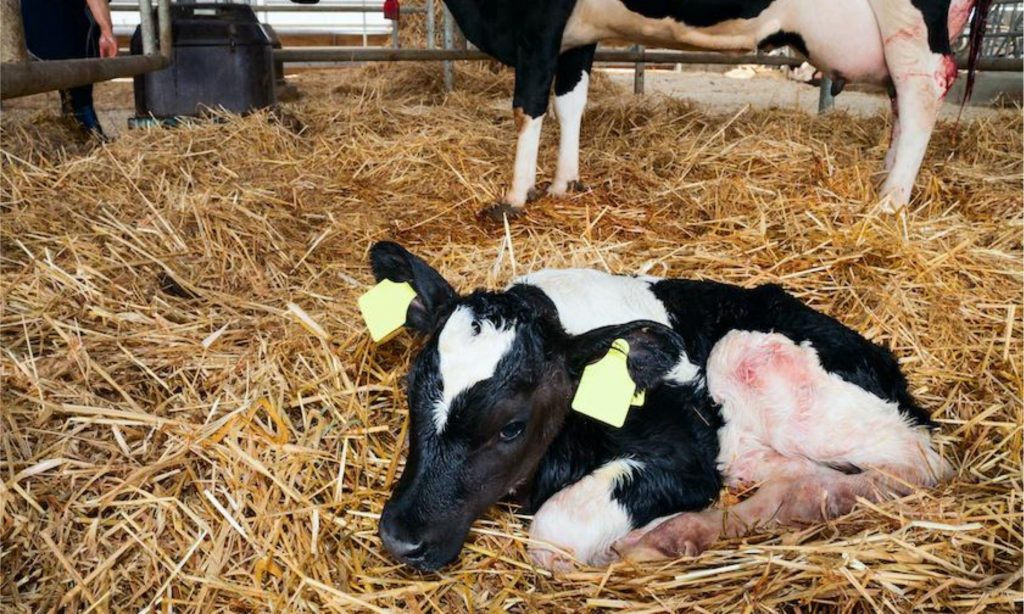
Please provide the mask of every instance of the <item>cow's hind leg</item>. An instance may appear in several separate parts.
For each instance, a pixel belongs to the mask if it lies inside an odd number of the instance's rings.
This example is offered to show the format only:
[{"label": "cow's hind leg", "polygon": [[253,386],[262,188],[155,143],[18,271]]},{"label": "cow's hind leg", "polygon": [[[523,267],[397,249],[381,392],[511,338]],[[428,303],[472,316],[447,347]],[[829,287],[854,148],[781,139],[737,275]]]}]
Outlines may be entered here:
[{"label": "cow's hind leg", "polygon": [[898,136],[887,159],[892,168],[882,188],[883,208],[888,211],[896,211],[907,205],[930,139],[942,101],[957,76],[956,63],[949,45],[947,15],[939,11],[924,13],[909,0],[869,0],[878,21],[886,60],[896,93],[896,109],[898,113]]},{"label": "cow's hind leg", "polygon": [[559,153],[556,173],[548,192],[555,196],[561,196],[571,191],[581,191],[585,189],[579,178],[579,142],[582,117],[586,104],[590,73],[596,45],[590,45],[569,50],[559,56],[554,85],[555,91],[555,109],[559,121],[560,131]]}]

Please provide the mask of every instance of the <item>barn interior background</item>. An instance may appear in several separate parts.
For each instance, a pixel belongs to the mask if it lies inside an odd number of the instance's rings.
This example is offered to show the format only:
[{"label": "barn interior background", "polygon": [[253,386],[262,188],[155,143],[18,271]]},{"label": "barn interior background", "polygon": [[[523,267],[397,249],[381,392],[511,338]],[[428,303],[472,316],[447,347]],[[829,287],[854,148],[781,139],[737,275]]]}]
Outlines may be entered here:
[{"label": "barn interior background", "polygon": [[[268,1],[258,14],[277,30],[297,98],[243,117],[226,114],[172,128],[126,128],[132,109],[130,81],[101,84],[97,101],[119,138],[105,145],[83,138],[58,117],[55,93],[6,101],[0,119],[2,163],[0,214],[0,403],[0,603],[5,611],[429,610],[610,611],[860,610],[1019,611],[1021,599],[1022,487],[1022,121],[1020,107],[947,109],[918,182],[920,193],[904,218],[880,214],[873,205],[873,177],[887,145],[887,104],[868,92],[846,92],[818,119],[818,90],[758,71],[739,88],[720,73],[632,69],[636,59],[658,60],[658,50],[621,49],[596,80],[581,147],[588,191],[566,200],[543,199],[509,226],[482,224],[475,213],[500,194],[511,157],[510,74],[485,62],[441,62],[338,64],[342,59],[388,59],[430,48],[454,58],[475,58],[446,24],[440,5],[404,3],[398,30],[372,6],[339,0],[331,12]],[[941,440],[960,470],[951,485],[883,504],[865,504],[836,522],[725,542],[695,560],[579,571],[557,579],[526,564],[525,519],[498,508],[477,525],[461,561],[438,575],[417,575],[392,563],[375,537],[376,519],[402,463],[406,416],[400,378],[417,343],[409,334],[375,348],[356,315],[355,299],[370,283],[365,250],[382,237],[396,239],[431,259],[460,289],[503,285],[516,275],[543,266],[575,266],[714,279],[748,285],[774,281],[896,351],[917,395],[942,423]],[[989,69],[1017,59],[1007,78],[1020,89],[1021,4],[1002,3],[985,48]],[[138,8],[117,3],[118,35],[130,35]],[[557,134],[543,138],[540,173],[551,175]],[[149,51],[160,53],[155,25]],[[640,83],[650,95],[629,94]]]}]

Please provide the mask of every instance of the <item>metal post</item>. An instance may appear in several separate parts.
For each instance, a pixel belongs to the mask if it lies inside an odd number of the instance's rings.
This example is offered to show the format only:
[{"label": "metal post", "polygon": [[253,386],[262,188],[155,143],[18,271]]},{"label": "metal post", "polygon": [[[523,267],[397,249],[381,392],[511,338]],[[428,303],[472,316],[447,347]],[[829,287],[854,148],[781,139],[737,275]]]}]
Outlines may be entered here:
[{"label": "metal post", "polygon": [[[443,20],[443,50],[451,50],[453,42],[453,18],[447,6],[445,6]],[[454,68],[453,64],[449,59],[443,62],[443,77],[445,90],[449,92],[453,90],[454,86]]]},{"label": "metal post", "polygon": [[392,20],[391,37],[392,46],[394,49],[398,49],[400,45],[399,42],[399,19],[394,19],[396,20]]},{"label": "metal post", "polygon": [[426,46],[427,49],[435,49],[435,25],[434,0],[426,0],[426,16],[425,21],[426,39],[427,37]]},{"label": "metal post", "polygon": [[172,37],[172,22],[170,8],[170,0],[158,0],[159,35],[160,39],[159,45],[160,53],[164,58],[171,58],[173,40]]},{"label": "metal post", "polygon": [[150,0],[139,0],[140,23],[143,53],[145,55],[153,55],[157,53],[155,27],[153,17],[152,5]]},{"label": "metal post", "polygon": [[[634,95],[641,95],[644,93],[645,67],[646,63],[643,61],[637,61],[635,64],[634,79]],[[642,55],[645,49],[644,45],[634,45],[633,49]]]},{"label": "metal post", "polygon": [[819,101],[818,110],[819,114],[824,114],[834,107],[834,97],[831,92],[832,86],[832,79],[826,76],[823,76],[820,83],[819,90]]}]

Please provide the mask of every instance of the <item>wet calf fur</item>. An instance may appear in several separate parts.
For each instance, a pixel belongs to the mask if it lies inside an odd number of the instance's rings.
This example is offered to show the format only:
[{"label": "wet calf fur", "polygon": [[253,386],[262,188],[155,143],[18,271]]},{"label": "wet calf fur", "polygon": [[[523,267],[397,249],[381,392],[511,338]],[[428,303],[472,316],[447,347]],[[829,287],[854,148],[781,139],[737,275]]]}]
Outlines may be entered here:
[{"label": "wet calf fur", "polygon": [[[411,423],[407,463],[381,518],[379,536],[396,559],[423,570],[435,570],[456,558],[472,522],[508,494],[533,513],[531,556],[538,565],[560,569],[576,561],[603,565],[621,556],[645,559],[696,553],[724,534],[733,535],[774,521],[803,522],[848,511],[856,496],[874,496],[932,482],[948,469],[931,448],[924,428],[932,425],[926,413],[917,406],[891,353],[771,285],[748,289],[711,282],[619,276],[583,269],[545,270],[521,278],[504,291],[479,290],[461,296],[432,268],[397,244],[382,241],[370,250],[376,278],[411,283],[417,294],[408,311],[407,326],[427,337],[406,378]],[[632,409],[620,430],[569,410],[583,367],[604,355],[618,337],[629,342],[628,370],[638,386],[647,390],[645,405]],[[729,527],[719,511],[710,510],[724,482],[764,484]],[[877,429],[846,428],[851,421]],[[788,505],[785,515],[778,515],[780,501]],[[821,506],[822,496],[833,496],[830,505]]]}]

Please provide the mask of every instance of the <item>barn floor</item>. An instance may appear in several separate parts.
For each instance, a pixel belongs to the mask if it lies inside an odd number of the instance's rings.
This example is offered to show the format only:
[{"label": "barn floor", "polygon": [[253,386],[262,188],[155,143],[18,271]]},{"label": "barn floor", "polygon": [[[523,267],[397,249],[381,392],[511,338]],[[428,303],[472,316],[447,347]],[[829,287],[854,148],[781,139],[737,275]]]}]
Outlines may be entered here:
[{"label": "barn floor", "polygon": [[[543,199],[507,227],[478,221],[477,211],[502,192],[513,156],[510,75],[475,66],[459,67],[460,90],[445,97],[436,66],[392,66],[299,78],[305,96],[275,119],[260,115],[167,130],[127,131],[107,146],[75,141],[49,110],[4,114],[2,121],[0,392],[0,609],[6,612],[235,611],[738,611],[1014,611],[1020,608],[1022,521],[1022,119],[1020,109],[942,125],[934,138],[907,216],[884,216],[874,204],[874,185],[887,142],[887,119],[836,113],[820,120],[797,110],[738,110],[721,116],[679,100],[650,96],[638,101],[607,79],[596,79],[583,131],[582,168],[591,190],[564,200]],[[501,506],[477,524],[459,562],[438,574],[416,574],[391,562],[375,536],[377,516],[402,465],[406,413],[400,383],[417,340],[407,333],[378,348],[368,340],[354,302],[371,281],[365,255],[373,240],[397,239],[435,263],[456,287],[499,286],[533,268],[569,265],[753,284],[777,282],[898,353],[920,402],[941,422],[941,445],[960,470],[952,484],[882,504],[866,503],[836,522],[722,542],[697,559],[579,571],[558,578],[530,567],[525,552],[526,520]],[[541,156],[542,180],[552,174],[558,123],[549,119]]]}]

